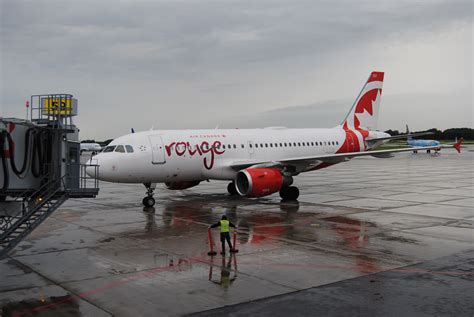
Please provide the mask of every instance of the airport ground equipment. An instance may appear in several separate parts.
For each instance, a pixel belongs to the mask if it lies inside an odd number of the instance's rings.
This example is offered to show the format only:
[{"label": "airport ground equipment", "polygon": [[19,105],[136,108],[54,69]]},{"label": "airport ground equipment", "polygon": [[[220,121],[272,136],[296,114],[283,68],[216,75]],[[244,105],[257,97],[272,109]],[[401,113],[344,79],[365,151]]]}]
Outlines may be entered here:
[{"label": "airport ground equipment", "polygon": [[[208,230],[208,238],[209,242],[210,250],[208,253],[209,256],[214,256],[218,253],[213,249],[215,248],[215,244],[212,233],[212,229],[210,227]],[[236,249],[236,238],[237,234],[235,229],[233,232],[233,248],[228,252],[234,253],[238,253],[239,251],[240,250]]]},{"label": "airport ground equipment", "polygon": [[214,249],[215,244],[214,241],[212,233],[212,229],[210,227],[208,230],[208,238],[210,247],[210,251],[208,253],[209,256],[215,256],[217,253]]},{"label": "airport ground equipment", "polygon": [[77,116],[77,100],[70,94],[32,95],[28,107],[30,111],[28,120],[13,118],[0,118],[0,259],[4,256],[39,225],[69,198],[94,198],[98,193],[98,182],[96,177],[98,172],[98,165],[87,166],[89,173],[93,170],[96,175],[88,176],[85,172],[86,165],[80,163],[80,143],[78,139],[79,130],[73,123],[73,116]]},{"label": "airport ground equipment", "polygon": [[237,241],[236,237],[237,235],[236,230],[234,230],[233,235],[233,248],[228,252],[234,253],[238,253],[239,251],[240,250],[236,249],[236,239]]}]

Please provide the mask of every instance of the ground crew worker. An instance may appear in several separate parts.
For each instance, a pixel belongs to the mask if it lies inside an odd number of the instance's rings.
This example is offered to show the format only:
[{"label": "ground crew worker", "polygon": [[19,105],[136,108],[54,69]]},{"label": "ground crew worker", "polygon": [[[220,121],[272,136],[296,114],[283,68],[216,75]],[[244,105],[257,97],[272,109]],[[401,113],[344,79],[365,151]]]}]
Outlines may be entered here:
[{"label": "ground crew worker", "polygon": [[235,228],[236,226],[228,220],[227,216],[223,215],[220,221],[210,226],[210,228],[213,228],[220,227],[220,235],[222,247],[222,251],[221,254],[224,255],[225,253],[225,240],[228,243],[230,250],[233,250],[230,237],[230,227],[231,227]]}]

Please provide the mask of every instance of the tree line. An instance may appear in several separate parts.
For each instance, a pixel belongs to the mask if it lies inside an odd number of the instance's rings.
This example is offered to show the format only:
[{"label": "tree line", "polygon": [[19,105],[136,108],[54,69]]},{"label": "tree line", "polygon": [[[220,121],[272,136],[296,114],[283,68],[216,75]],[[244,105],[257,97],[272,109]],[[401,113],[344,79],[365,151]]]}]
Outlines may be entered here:
[{"label": "tree line", "polygon": [[[463,138],[466,140],[474,140],[474,129],[470,128],[453,128],[442,131],[435,128],[421,131],[411,131],[412,133],[427,132],[433,133],[429,135],[416,137],[418,139],[426,139],[447,140],[453,140],[456,138]],[[406,130],[401,132],[397,130],[388,130],[384,132],[394,135],[405,134]]]}]

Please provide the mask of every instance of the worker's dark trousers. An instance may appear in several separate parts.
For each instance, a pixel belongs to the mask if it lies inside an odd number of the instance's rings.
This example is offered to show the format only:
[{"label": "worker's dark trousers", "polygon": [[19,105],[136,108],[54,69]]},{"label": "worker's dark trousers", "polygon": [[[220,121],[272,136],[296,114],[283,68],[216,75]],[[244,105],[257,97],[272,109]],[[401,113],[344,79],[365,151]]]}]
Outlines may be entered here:
[{"label": "worker's dark trousers", "polygon": [[230,237],[230,233],[228,232],[221,233],[220,234],[222,246],[222,252],[225,252],[225,242],[226,240],[228,244],[231,251],[233,249],[232,246]]}]

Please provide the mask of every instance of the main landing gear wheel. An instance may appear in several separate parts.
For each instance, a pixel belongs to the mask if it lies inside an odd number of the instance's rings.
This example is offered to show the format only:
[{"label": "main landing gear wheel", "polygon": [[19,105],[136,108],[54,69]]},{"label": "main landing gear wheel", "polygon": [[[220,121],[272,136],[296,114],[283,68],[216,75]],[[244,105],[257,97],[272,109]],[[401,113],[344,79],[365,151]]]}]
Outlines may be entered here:
[{"label": "main landing gear wheel", "polygon": [[155,187],[156,189],[156,184],[150,183],[146,183],[144,184],[147,190],[147,196],[143,198],[142,202],[145,207],[153,207],[155,204],[155,199],[153,198]]},{"label": "main landing gear wheel", "polygon": [[280,190],[280,196],[283,200],[287,200],[294,201],[298,199],[299,195],[299,190],[297,187],[291,186],[289,187],[285,187]]},{"label": "main landing gear wheel", "polygon": [[238,194],[237,190],[236,189],[235,184],[236,183],[232,182],[227,185],[227,190],[229,194],[233,196]]}]

